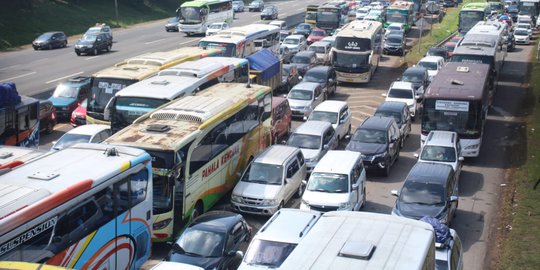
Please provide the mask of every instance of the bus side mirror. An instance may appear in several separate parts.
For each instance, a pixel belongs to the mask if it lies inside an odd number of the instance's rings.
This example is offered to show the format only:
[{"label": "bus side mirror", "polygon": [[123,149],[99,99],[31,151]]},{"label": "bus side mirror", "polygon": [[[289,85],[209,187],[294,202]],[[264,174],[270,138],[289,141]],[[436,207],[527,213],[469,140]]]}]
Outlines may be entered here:
[{"label": "bus side mirror", "polygon": [[104,109],[104,120],[109,121],[110,121],[110,116],[112,107],[114,107],[115,101],[115,97],[113,97],[107,104]]}]

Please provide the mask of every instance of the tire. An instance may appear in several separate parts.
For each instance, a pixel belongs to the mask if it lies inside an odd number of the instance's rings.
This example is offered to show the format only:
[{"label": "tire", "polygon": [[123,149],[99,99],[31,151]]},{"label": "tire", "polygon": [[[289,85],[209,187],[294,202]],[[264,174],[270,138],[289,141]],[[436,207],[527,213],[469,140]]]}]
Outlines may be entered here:
[{"label": "tire", "polygon": [[363,191],[363,195],[364,193],[362,204],[360,205],[360,209],[366,208],[365,207],[367,200],[366,188],[364,186]]},{"label": "tire", "polygon": [[93,52],[92,50],[92,54],[97,56],[99,52],[97,48],[94,48]]},{"label": "tire", "polygon": [[77,51],[75,52],[78,57],[79,55],[80,57],[81,53]]},{"label": "tire", "polygon": [[64,49],[66,46],[67,48],[67,42],[66,40],[63,44]]},{"label": "tire", "polygon": [[192,221],[196,218],[201,215],[203,211],[203,207],[201,201],[197,202],[193,210],[192,209],[191,217],[191,221]]},{"label": "tire", "polygon": [[301,183],[299,186],[297,191],[295,192],[294,197],[297,198],[301,198],[304,192],[303,184]]},{"label": "tire", "polygon": [[383,176],[388,177],[390,172],[391,161],[389,158],[387,161],[387,164],[383,172]]},{"label": "tire", "polygon": [[52,44],[49,44],[48,46],[48,50],[52,50],[53,48]]},{"label": "tire", "polygon": [[112,47],[112,45],[108,45],[106,49],[107,52],[110,52]]},{"label": "tire", "polygon": [[351,128],[352,130],[351,124],[349,124],[348,129],[346,134],[349,135],[351,134]]},{"label": "tire", "polygon": [[53,121],[49,121],[47,124],[45,132],[47,133],[45,134],[51,134],[54,130],[54,123]]}]

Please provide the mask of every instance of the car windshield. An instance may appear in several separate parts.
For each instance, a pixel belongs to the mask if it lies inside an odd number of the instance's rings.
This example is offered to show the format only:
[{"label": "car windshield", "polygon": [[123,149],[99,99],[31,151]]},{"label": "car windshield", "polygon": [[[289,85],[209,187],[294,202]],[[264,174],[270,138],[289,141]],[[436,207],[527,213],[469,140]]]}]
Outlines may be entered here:
[{"label": "car windshield", "polygon": [[220,232],[215,232],[204,230],[188,228],[180,237],[173,248],[176,252],[190,256],[197,257],[219,257],[223,254],[225,234]]},{"label": "car windshield", "polygon": [[407,82],[416,83],[421,83],[424,77],[422,74],[406,73],[404,73],[404,74],[402,77],[402,81]]},{"label": "car windshield", "polygon": [[271,268],[276,268],[280,267],[283,262],[295,248],[297,244],[282,242],[277,242],[265,240],[258,239],[254,239],[249,246],[243,259],[246,264],[251,265],[258,265],[267,266]]},{"label": "car windshield", "polygon": [[308,90],[294,89],[292,90],[291,90],[287,98],[289,99],[304,100],[312,100],[313,98],[313,92]]},{"label": "car windshield", "polygon": [[324,36],[326,35],[324,31],[319,30],[315,30],[311,32],[311,35],[314,36]]},{"label": "car windshield", "polygon": [[303,56],[296,55],[292,58],[291,62],[293,63],[300,64],[310,64],[311,57],[305,56]]},{"label": "car windshield", "polygon": [[337,124],[338,120],[338,114],[337,112],[319,111],[314,111],[310,114],[309,119],[310,120],[315,121],[313,120],[322,121],[328,122],[332,124]]},{"label": "car windshield", "polygon": [[403,89],[391,88],[389,91],[387,96],[390,98],[397,98],[408,99],[412,99],[413,97],[413,93],[411,90],[407,89]]},{"label": "car windshield", "polygon": [[308,71],[305,75],[303,81],[307,82],[326,83],[327,80],[326,73],[320,72],[310,72]]},{"label": "car windshield", "polygon": [[529,29],[531,28],[530,24],[518,24],[516,28],[519,29]]},{"label": "car windshield", "polygon": [[423,147],[420,157],[423,160],[429,161],[450,162],[455,162],[456,160],[456,153],[454,148],[452,147],[436,146],[431,145],[427,145]]},{"label": "car windshield", "polygon": [[50,38],[52,35],[52,33],[45,33],[41,35],[36,39],[39,40],[46,40],[50,39]]},{"label": "car windshield", "polygon": [[76,134],[66,134],[60,138],[54,145],[53,148],[56,149],[63,149],[71,146],[77,143],[88,142],[90,142],[89,141],[91,137],[90,135]]},{"label": "car windshield", "polygon": [[390,25],[387,27],[387,31],[392,30],[401,30],[401,27],[397,25]]},{"label": "car windshield", "polygon": [[297,29],[302,30],[309,30],[311,26],[306,24],[301,24],[297,26]]},{"label": "car windshield", "polygon": [[66,85],[60,84],[62,85],[58,85],[53,94],[53,97],[59,97],[72,98],[76,98],[78,94],[78,88],[76,87],[71,87]]},{"label": "car windshield", "polygon": [[403,40],[400,36],[388,36],[387,39],[387,43],[394,44],[401,44]]},{"label": "car windshield", "polygon": [[310,51],[314,51],[316,53],[322,54],[326,53],[325,47],[321,46],[310,46],[309,49]]},{"label": "car windshield", "polygon": [[399,112],[389,111],[376,111],[374,115],[375,116],[387,117],[394,118],[394,119],[398,125],[401,124],[401,115]]},{"label": "car windshield", "polygon": [[208,27],[211,29],[220,29],[222,28],[222,24],[212,24]]},{"label": "car windshield", "polygon": [[528,34],[527,30],[520,29],[516,29],[514,32],[514,35],[521,36],[528,36]]},{"label": "car windshield", "polygon": [[330,193],[347,193],[349,185],[348,182],[348,176],[344,174],[322,173],[313,173],[310,177],[306,188],[308,191],[312,191]]},{"label": "car windshield", "polygon": [[405,203],[419,204],[426,205],[437,205],[444,204],[445,191],[443,186],[436,183],[432,183],[424,181],[406,181],[399,195],[399,201]]},{"label": "car windshield", "polygon": [[435,62],[422,61],[418,63],[418,66],[423,67],[429,70],[437,70],[437,63]]},{"label": "car windshield", "polygon": [[292,133],[287,142],[287,145],[305,149],[320,149],[321,145],[322,138],[320,136],[314,135],[302,134],[296,133]]},{"label": "car windshield", "polygon": [[85,34],[81,39],[81,41],[95,41],[97,39],[97,35],[89,35]]},{"label": "car windshield", "polygon": [[268,13],[270,13],[274,10],[272,8],[268,7],[266,8],[265,9],[264,7],[263,12]]},{"label": "car windshield", "polygon": [[300,40],[295,38],[286,38],[283,42],[284,44],[295,45],[299,44]]},{"label": "car windshield", "polygon": [[387,133],[385,130],[381,130],[365,129],[362,128],[357,130],[351,139],[351,141],[354,141],[362,143],[386,144],[387,140]]},{"label": "car windshield", "polygon": [[170,23],[176,23],[180,20],[176,17],[172,17],[174,18],[171,18],[167,21]]},{"label": "car windshield", "polygon": [[283,168],[281,165],[269,164],[253,162],[248,168],[241,181],[246,182],[274,185],[282,185],[282,176]]}]

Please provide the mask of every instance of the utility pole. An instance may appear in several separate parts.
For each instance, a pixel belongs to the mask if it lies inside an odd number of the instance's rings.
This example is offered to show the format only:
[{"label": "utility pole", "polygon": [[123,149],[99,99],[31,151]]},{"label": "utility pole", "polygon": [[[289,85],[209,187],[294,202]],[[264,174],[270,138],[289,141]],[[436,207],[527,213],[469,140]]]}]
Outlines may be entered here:
[{"label": "utility pole", "polygon": [[418,52],[422,51],[421,50],[421,45],[423,29],[424,17],[424,16],[422,13],[420,20],[420,26],[419,35],[418,48]]},{"label": "utility pole", "polygon": [[115,0],[115,8],[116,22],[116,26],[120,26],[119,21],[118,7],[118,3],[117,1],[119,0]]}]

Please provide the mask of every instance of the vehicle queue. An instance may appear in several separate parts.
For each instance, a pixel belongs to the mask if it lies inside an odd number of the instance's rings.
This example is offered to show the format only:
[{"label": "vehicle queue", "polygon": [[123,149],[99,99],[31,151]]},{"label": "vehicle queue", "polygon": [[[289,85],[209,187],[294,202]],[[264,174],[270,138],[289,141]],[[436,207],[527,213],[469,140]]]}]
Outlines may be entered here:
[{"label": "vehicle queue", "polygon": [[[118,155],[117,144],[145,150],[150,161],[143,161],[148,174],[145,181],[147,190],[141,191],[140,180],[132,179],[125,187],[111,188],[111,196],[121,196],[128,191],[136,193],[135,197],[152,199],[152,224],[146,224],[154,240],[174,240],[174,235],[190,223],[227,221],[230,217],[211,211],[204,215],[220,197],[234,189],[231,202],[240,213],[273,215],[255,236],[271,226],[290,197],[294,195],[302,198],[301,209],[318,212],[358,210],[366,203],[366,172],[379,171],[387,175],[391,167],[399,158],[399,152],[406,142],[411,122],[421,118],[422,134],[419,162],[426,163],[412,169],[401,190],[391,192],[398,198],[392,214],[414,219],[430,216],[449,226],[457,207],[459,170],[464,156],[478,157],[488,105],[496,87],[495,79],[507,53],[503,42],[509,34],[499,29],[507,27],[505,22],[477,23],[457,44],[450,59],[423,59],[417,64],[426,70],[429,79],[424,83],[422,76],[406,78],[392,84],[377,114],[365,120],[354,132],[351,128],[348,105],[327,100],[337,91],[338,75],[338,49],[343,43],[341,36],[371,49],[377,41],[384,42],[382,32],[365,36],[346,35],[348,29],[362,32],[384,24],[374,21],[353,21],[345,23],[335,36],[329,58],[328,72],[309,72],[321,68],[314,51],[308,46],[303,47],[299,38],[288,70],[297,70],[298,84],[260,86],[248,83],[218,83],[211,87],[176,96],[147,110],[141,117],[105,141],[103,148],[111,156]],[[253,242],[248,249],[251,258],[244,258],[236,247],[217,255],[214,250],[224,250],[250,238],[252,234],[247,223],[236,215],[230,231],[197,233],[217,247],[203,249],[197,239],[179,237],[171,254],[183,254],[188,256],[168,256],[169,261],[179,257],[180,263],[197,264],[193,257],[221,257],[211,265],[198,265],[222,269],[252,262],[254,256],[272,256],[251,253]],[[60,260],[55,255],[67,248],[75,250],[80,242],[74,241],[67,245],[32,246],[21,239],[22,235],[41,230],[50,230],[50,243],[54,242],[56,232],[60,234],[61,227],[56,228],[56,218],[65,217],[60,215],[16,235],[13,231],[2,231],[0,258],[19,260],[33,258],[16,254],[26,244],[33,248],[46,249],[49,256],[41,255],[30,261],[77,267],[73,258]],[[209,39],[200,42],[202,50],[223,47],[235,57],[248,56],[275,45],[280,28],[268,28],[268,35],[251,36],[245,32],[240,34],[245,40],[232,44],[253,44],[243,48],[224,46]],[[77,215],[85,218],[82,223],[85,233],[102,230],[106,223],[96,221],[109,210],[98,204],[96,210],[85,204],[80,213],[72,211],[62,215]],[[49,153],[20,166],[11,168],[0,179],[7,179],[31,166],[39,167],[49,159],[60,158],[61,154]],[[272,251],[280,259],[269,264],[263,258],[256,264],[278,267],[283,263],[287,266],[287,256],[295,250],[289,245],[274,245]],[[439,255],[435,261],[434,251],[428,248],[419,264],[431,268],[444,263]],[[273,103],[279,91],[285,95],[290,108],[282,108],[281,118],[276,118]],[[284,146],[270,146],[277,143],[272,133],[279,126],[288,130]],[[438,244],[437,253],[461,241],[451,228],[451,237]],[[120,89],[111,86],[100,92],[108,94],[110,100],[96,99],[96,92],[88,96],[103,103],[104,108]],[[128,259],[130,268],[138,268],[146,255],[139,253]],[[316,214],[303,233],[305,239],[310,239],[309,229],[318,227]],[[456,261],[446,258],[451,270],[463,264],[460,256]],[[30,179],[51,180],[57,175],[39,175],[26,176]],[[291,129],[290,119],[307,120],[295,130]],[[343,139],[350,139],[345,151],[335,150]],[[251,186],[275,191],[248,193]],[[495,41],[479,44],[478,39],[492,35]],[[419,206],[408,212],[401,209],[406,203]],[[334,164],[341,158],[355,161],[350,164]],[[93,148],[85,145],[76,145],[65,150]],[[271,147],[286,147],[272,156]],[[18,188],[34,188],[32,180]],[[236,30],[232,26],[224,35],[233,36]],[[422,94],[413,84],[422,81]],[[130,245],[145,245],[142,238]],[[305,37],[307,33],[298,31],[297,35]],[[129,115],[130,107],[121,107]],[[118,209],[128,210],[119,202]],[[460,91],[449,93],[450,87]],[[302,51],[312,51],[310,57]],[[219,37],[220,31],[209,38]],[[340,166],[348,167],[338,173]],[[7,222],[4,214],[0,222]],[[377,71],[368,69],[372,76]],[[54,206],[47,210],[55,213]],[[419,180],[427,175],[429,180]],[[92,201],[99,201],[95,194]],[[279,163],[273,159],[285,159]],[[130,208],[137,204],[132,200]]]}]

